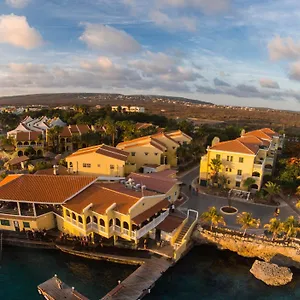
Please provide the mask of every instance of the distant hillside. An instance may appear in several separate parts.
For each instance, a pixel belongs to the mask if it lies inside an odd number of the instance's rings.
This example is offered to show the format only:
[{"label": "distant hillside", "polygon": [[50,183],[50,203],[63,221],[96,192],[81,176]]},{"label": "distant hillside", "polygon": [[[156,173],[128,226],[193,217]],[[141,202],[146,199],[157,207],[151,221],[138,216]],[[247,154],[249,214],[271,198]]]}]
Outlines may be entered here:
[{"label": "distant hillside", "polygon": [[94,93],[62,93],[60,94],[40,94],[28,95],[12,96],[0,97],[0,105],[39,105],[37,104],[44,105],[54,106],[58,105],[89,104],[87,105],[108,104],[115,105],[122,104],[126,105],[127,104],[142,104],[142,102],[155,100],[156,99],[162,99],[172,101],[180,101],[201,104],[212,104],[207,102],[188,99],[180,97],[165,96],[145,95],[128,95],[116,94]]}]

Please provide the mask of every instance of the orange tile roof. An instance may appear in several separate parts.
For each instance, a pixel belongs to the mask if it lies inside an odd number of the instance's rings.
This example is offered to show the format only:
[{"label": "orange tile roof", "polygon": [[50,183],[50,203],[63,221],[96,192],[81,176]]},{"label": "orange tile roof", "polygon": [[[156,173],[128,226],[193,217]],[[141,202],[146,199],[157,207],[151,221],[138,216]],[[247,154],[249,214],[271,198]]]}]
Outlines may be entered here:
[{"label": "orange tile roof", "polygon": [[139,225],[151,217],[156,213],[163,209],[165,209],[169,207],[170,203],[167,199],[164,199],[153,206],[147,210],[138,215],[133,218],[132,217],[132,222],[137,225]]},{"label": "orange tile roof", "polygon": [[165,134],[171,137],[176,136],[181,136],[181,135],[191,140],[192,140],[192,137],[191,137],[180,130],[176,130],[178,131],[169,132]]},{"label": "orange tile roof", "polygon": [[[53,168],[47,168],[49,169],[44,169],[38,170],[38,171],[33,174],[35,175],[54,175],[54,171]],[[58,165],[57,175],[69,175],[68,169],[65,167],[61,165]]]},{"label": "orange tile roof", "polygon": [[139,200],[144,196],[148,196],[157,195],[157,193],[146,191],[145,190],[143,194],[141,191],[135,191],[131,189],[126,188],[125,185],[118,183],[100,183],[98,182],[93,184],[85,190],[64,204],[65,207],[71,210],[81,214],[83,210],[87,206],[92,203],[93,205],[91,210],[95,212],[103,215],[106,211],[112,204],[116,203],[116,207],[115,210],[123,214],[127,214],[130,208]]},{"label": "orange tile roof", "polygon": [[272,137],[277,134],[276,133],[270,129],[266,128],[262,128],[264,129],[260,129],[252,131],[245,133],[245,136],[250,135],[255,136],[262,139],[272,140]]},{"label": "orange tile roof", "polygon": [[127,179],[132,178],[136,184],[146,185],[147,189],[161,193],[166,193],[175,185],[180,183],[177,179],[168,177],[161,175],[154,175],[161,173],[159,172],[156,173],[143,174],[137,173],[132,173],[128,175]]},{"label": "orange tile roof", "polygon": [[125,151],[118,149],[114,147],[103,144],[101,145],[93,146],[86,148],[80,149],[77,151],[68,156],[67,158],[71,158],[76,156],[83,155],[91,153],[94,153],[102,155],[120,160],[125,161],[127,160],[129,153]]},{"label": "orange tile roof", "polygon": [[48,175],[22,175],[15,179],[0,187],[0,200],[9,200],[14,201],[14,200],[39,203],[55,203],[60,204],[95,181],[97,177],[79,176],[72,176],[68,175],[64,176]]},{"label": "orange tile roof", "polygon": [[0,187],[14,180],[20,176],[22,176],[22,174],[16,174],[14,175],[9,175],[2,180],[0,182]]},{"label": "orange tile roof", "polygon": [[42,133],[42,131],[30,131],[28,132],[17,132],[16,135],[16,141],[34,141],[38,139],[38,138]]},{"label": "orange tile roof", "polygon": [[258,144],[256,153],[254,150],[256,149],[251,149],[244,144],[238,140],[229,140],[231,141],[226,141],[218,143],[210,148],[210,150],[217,150],[230,152],[234,152],[248,154],[256,154],[259,148]]},{"label": "orange tile roof", "polygon": [[172,232],[181,225],[185,218],[177,215],[168,215],[165,220],[158,225],[157,228],[165,232],[170,233]]},{"label": "orange tile roof", "polygon": [[65,126],[64,128],[63,126],[61,133],[60,132],[60,137],[71,137],[72,135],[68,127],[69,126]]},{"label": "orange tile roof", "polygon": [[22,162],[28,161],[29,159],[30,158],[24,155],[23,156],[17,157],[14,158],[7,162],[7,164],[12,165],[16,165]]}]

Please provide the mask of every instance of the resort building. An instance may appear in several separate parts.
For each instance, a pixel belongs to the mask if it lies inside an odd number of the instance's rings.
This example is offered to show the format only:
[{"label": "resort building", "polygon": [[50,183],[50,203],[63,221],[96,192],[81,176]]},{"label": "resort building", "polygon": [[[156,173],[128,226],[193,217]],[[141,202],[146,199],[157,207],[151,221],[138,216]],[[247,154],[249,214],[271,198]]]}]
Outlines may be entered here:
[{"label": "resort building", "polygon": [[14,140],[15,152],[17,152],[18,156],[33,154],[33,155],[42,156],[45,150],[45,143],[46,131],[55,126],[65,126],[66,124],[58,118],[49,119],[45,116],[38,118],[33,119],[28,115],[14,130],[7,132],[7,138],[11,138]]},{"label": "resort building", "polygon": [[94,146],[86,148],[83,148],[77,151],[66,157],[66,161],[68,166],[68,170],[70,174],[74,174],[94,176],[112,176],[123,177],[136,169],[135,164],[127,163],[129,153],[111,146],[106,145],[102,144],[103,145]]},{"label": "resort building", "polygon": [[128,161],[136,164],[137,169],[143,168],[146,165],[168,165],[172,167],[177,167],[177,156],[176,152],[178,147],[182,144],[191,142],[192,138],[187,135],[179,130],[174,132],[166,133],[163,132],[143,137],[120,143],[117,146],[117,148],[126,151],[130,153]]},{"label": "resort building", "polygon": [[156,227],[164,221],[164,228],[172,229],[172,233],[164,233],[175,246],[177,240],[177,247],[186,234],[179,235],[183,227],[188,229],[191,224],[188,217],[182,218],[180,223],[176,220],[177,227],[169,223],[170,205],[170,200],[177,198],[174,191],[178,191],[178,183],[174,181],[167,181],[161,182],[161,178],[143,179],[149,187],[136,183],[133,177],[138,181],[142,180],[134,173],[129,179],[113,182],[102,182],[98,177],[83,176],[27,175],[10,175],[0,182],[0,230],[7,230],[18,231],[35,229],[42,230],[47,230],[56,228],[62,232],[78,236],[102,237],[108,239],[123,239],[137,244],[140,238],[148,234],[154,236],[160,240],[163,232]]},{"label": "resort building", "polygon": [[[62,152],[68,151],[72,152],[78,150],[78,149],[87,147],[87,144],[81,141],[81,136],[91,131],[91,129],[88,125],[84,124],[79,124],[81,125],[73,125],[65,126],[63,127],[58,135],[59,143],[59,151]],[[52,146],[52,142],[49,136],[49,131],[47,131],[47,136],[46,138],[48,146]]]},{"label": "resort building", "polygon": [[[221,142],[216,138],[212,141],[212,146],[207,148],[207,154],[202,156],[200,164],[200,172],[199,181],[200,185],[205,186],[212,183],[212,179],[216,174],[225,176],[227,180],[226,187],[233,189],[247,190],[248,188],[256,190],[260,190],[265,175],[271,175],[274,169],[277,153],[283,148],[284,136],[280,136],[279,134],[268,128],[264,128],[255,131],[251,131],[247,133],[243,130],[240,138],[233,140]],[[212,160],[216,159],[221,161],[221,166],[219,171],[215,171]],[[244,181],[250,177],[256,181],[249,187],[243,185]]]},{"label": "resort building", "polygon": [[127,105],[129,106],[112,106],[112,111],[118,111],[121,107],[121,112],[136,112],[143,113],[145,112],[145,108],[143,107],[135,106],[131,106]]}]

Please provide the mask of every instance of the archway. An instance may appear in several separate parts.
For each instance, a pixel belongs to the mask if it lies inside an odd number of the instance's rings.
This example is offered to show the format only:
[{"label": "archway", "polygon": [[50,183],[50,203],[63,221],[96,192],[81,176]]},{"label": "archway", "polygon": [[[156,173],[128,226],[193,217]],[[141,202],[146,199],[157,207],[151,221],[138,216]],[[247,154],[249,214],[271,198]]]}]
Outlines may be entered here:
[{"label": "archway", "polygon": [[29,145],[29,142],[25,141],[27,142],[24,142],[24,145],[27,146]]},{"label": "archway", "polygon": [[117,226],[121,226],[121,223],[119,219],[118,218],[114,219],[116,220],[116,224]]},{"label": "archway", "polygon": [[254,172],[253,171],[252,176],[256,177],[260,177],[260,173],[258,172]]},{"label": "archway", "polygon": [[89,224],[91,221],[91,219],[89,215],[86,219],[86,224]]},{"label": "archway", "polygon": [[70,217],[70,213],[69,210],[66,210],[66,214],[69,218]]},{"label": "archway", "polygon": [[18,157],[23,156],[23,151],[18,151],[18,156],[20,156]]},{"label": "archway", "polygon": [[31,141],[30,144],[31,146],[35,146],[36,144],[36,142],[35,141]]},{"label": "archway", "polygon": [[105,221],[104,220],[100,218],[99,223],[100,221],[100,226],[106,227],[105,226]]},{"label": "archway", "polygon": [[253,184],[249,187],[252,189],[254,189],[258,190],[258,185],[257,184]]},{"label": "archway", "polygon": [[81,216],[78,216],[78,222],[82,224],[83,222],[83,220]]},{"label": "archway", "polygon": [[125,220],[123,223],[123,228],[125,229],[129,229],[129,225]]},{"label": "archway", "polygon": [[93,223],[97,224],[98,222],[96,221],[98,221],[96,216],[93,216]]},{"label": "archway", "polygon": [[109,227],[113,226],[113,219],[110,219],[109,222]]},{"label": "archway", "polygon": [[37,150],[37,156],[43,156],[43,151],[41,150]]},{"label": "archway", "polygon": [[72,213],[72,219],[75,220],[77,219],[75,213]]},{"label": "archway", "polygon": [[266,166],[265,164],[265,169],[272,169],[273,168],[271,164],[267,164]]}]

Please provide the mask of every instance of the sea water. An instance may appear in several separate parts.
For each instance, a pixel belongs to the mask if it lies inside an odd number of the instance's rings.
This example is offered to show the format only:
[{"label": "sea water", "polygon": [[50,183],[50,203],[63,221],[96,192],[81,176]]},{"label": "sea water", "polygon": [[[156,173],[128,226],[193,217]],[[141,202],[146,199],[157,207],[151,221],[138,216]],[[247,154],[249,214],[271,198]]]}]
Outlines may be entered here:
[{"label": "sea water", "polygon": [[[254,260],[241,257],[234,253],[227,251],[221,251],[211,246],[197,246],[173,267],[164,273],[145,300],[162,299],[171,300],[180,299],[206,299],[227,300],[240,299],[271,300],[300,299],[300,273],[293,269],[294,277],[291,283],[282,287],[270,287],[255,278],[249,271]],[[123,280],[137,268],[133,266],[101,261],[88,260],[69,255],[53,250],[35,250],[23,248],[5,246],[3,250],[3,257],[0,270],[0,299],[8,300],[31,299],[29,300],[41,299],[37,291],[37,285],[47,280],[55,274],[70,286],[74,286],[78,291],[91,299],[99,299],[116,286],[118,280]]]}]

